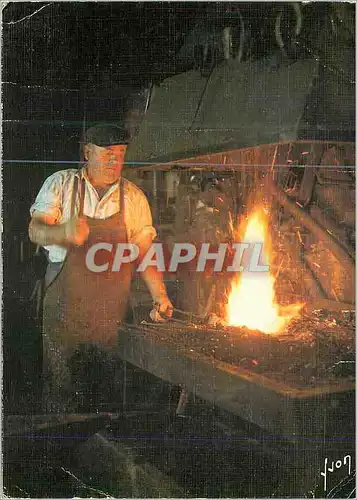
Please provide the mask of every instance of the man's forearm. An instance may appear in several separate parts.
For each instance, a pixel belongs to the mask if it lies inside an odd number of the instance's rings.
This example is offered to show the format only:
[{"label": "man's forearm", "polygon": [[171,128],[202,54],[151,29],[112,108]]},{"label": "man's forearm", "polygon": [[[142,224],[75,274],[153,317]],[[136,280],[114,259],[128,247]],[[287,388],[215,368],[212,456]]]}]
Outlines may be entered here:
[{"label": "man's forearm", "polygon": [[30,221],[29,230],[29,237],[32,242],[36,244],[41,246],[57,244],[57,245],[66,246],[65,241],[65,228],[64,224],[48,224],[38,219],[34,219]]},{"label": "man's forearm", "polygon": [[165,285],[163,281],[163,277],[162,273],[158,271],[155,267],[148,267],[143,271],[139,273],[147,286],[152,297],[154,302],[160,302],[162,299],[167,298],[167,293]]}]

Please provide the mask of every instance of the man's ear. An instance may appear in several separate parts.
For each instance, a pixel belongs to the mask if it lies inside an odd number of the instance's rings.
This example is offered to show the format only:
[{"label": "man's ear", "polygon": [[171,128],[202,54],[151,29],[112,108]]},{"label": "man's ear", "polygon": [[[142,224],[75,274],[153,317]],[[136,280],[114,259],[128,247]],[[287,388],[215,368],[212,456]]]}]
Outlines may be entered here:
[{"label": "man's ear", "polygon": [[90,144],[85,144],[83,148],[83,154],[85,161],[88,161],[91,151],[91,147]]}]

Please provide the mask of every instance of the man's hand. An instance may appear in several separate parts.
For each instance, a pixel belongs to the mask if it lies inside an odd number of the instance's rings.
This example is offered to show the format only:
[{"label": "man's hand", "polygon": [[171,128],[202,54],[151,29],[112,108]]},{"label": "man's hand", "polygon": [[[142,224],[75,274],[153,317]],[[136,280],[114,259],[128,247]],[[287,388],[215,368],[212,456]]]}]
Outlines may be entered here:
[{"label": "man's hand", "polygon": [[160,301],[155,303],[153,308],[150,313],[150,318],[155,322],[163,322],[171,318],[173,313],[173,306],[167,296],[161,299],[160,300]]},{"label": "man's hand", "polygon": [[86,217],[75,217],[63,224],[64,230],[65,242],[78,246],[82,246],[88,238],[89,232],[89,227],[85,218]]},{"label": "man's hand", "polygon": [[82,246],[87,239],[89,234],[89,228],[87,223],[85,217],[76,217],[62,224],[58,224],[54,217],[44,212],[35,211],[31,219],[29,227],[29,236],[31,241],[36,244],[41,246],[52,245],[61,245],[59,246],[75,245]]}]

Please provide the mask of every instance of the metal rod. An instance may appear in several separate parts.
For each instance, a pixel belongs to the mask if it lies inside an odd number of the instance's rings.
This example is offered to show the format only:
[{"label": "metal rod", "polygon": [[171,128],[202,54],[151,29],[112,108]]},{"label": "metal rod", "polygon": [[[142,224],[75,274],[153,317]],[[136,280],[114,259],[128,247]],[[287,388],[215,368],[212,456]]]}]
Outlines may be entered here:
[{"label": "metal rod", "polygon": [[158,180],[157,178],[158,174],[157,170],[153,170],[153,174],[152,179],[153,182],[152,187],[153,198],[152,203],[152,210],[153,214],[154,224],[156,224],[159,222],[158,219],[158,198],[157,196],[158,192],[158,188],[157,183],[158,185]]},{"label": "metal rod", "polygon": [[124,411],[126,407],[126,394],[127,376],[127,363],[124,359],[123,376],[123,388],[122,407]]},{"label": "metal rod", "polygon": [[197,321],[202,321],[202,317],[199,316],[193,313],[181,310],[181,309],[174,308],[173,311],[178,313],[184,315],[188,316],[193,319],[196,318]]},{"label": "metal rod", "polygon": [[20,262],[23,263],[24,261],[24,243],[22,239],[20,242]]}]

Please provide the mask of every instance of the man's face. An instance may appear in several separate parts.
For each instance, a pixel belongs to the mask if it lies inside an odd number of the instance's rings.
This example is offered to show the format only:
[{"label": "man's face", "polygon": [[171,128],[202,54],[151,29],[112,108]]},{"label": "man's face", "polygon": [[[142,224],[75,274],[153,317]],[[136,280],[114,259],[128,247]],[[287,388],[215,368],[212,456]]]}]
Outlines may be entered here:
[{"label": "man's face", "polygon": [[124,163],[124,159],[127,147],[126,145],[115,145],[104,147],[98,146],[93,144],[85,145],[84,153],[87,161],[88,174],[93,180],[99,184],[113,184],[119,179]]}]

